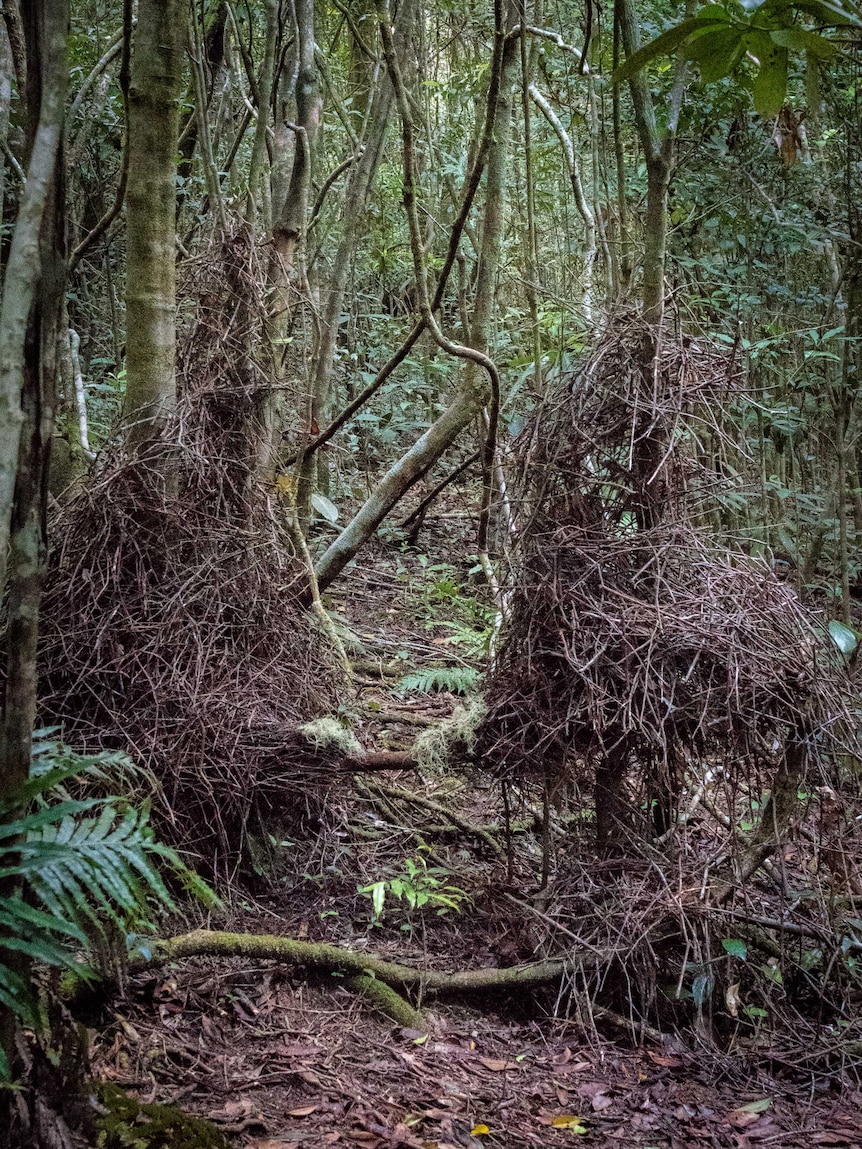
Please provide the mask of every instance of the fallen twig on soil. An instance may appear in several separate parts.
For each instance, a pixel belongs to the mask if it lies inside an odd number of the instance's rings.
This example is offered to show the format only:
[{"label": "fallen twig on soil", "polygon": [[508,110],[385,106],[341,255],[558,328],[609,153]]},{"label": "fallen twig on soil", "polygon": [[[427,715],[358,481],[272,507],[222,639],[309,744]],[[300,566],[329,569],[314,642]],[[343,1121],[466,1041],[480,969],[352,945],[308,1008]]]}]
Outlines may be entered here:
[{"label": "fallen twig on soil", "polygon": [[350,756],[344,759],[340,769],[345,773],[357,773],[377,771],[415,769],[418,764],[412,751],[368,751],[362,757]]}]

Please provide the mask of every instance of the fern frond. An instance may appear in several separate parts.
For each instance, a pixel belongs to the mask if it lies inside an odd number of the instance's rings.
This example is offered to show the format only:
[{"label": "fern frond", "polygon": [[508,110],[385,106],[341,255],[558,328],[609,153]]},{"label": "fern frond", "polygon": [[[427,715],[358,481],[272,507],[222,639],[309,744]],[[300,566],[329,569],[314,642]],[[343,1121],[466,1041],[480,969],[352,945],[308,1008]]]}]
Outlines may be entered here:
[{"label": "fern frond", "polygon": [[[90,760],[45,737],[53,731],[42,731],[43,740],[34,749],[34,776],[0,806],[0,879],[21,891],[0,899],[0,1002],[26,1025],[39,1026],[38,1001],[29,977],[20,972],[20,957],[56,968],[73,969],[77,976],[89,976],[78,955],[105,939],[107,930],[127,937],[130,929],[151,929],[154,908],[175,908],[159,869],[167,865],[186,888],[214,908],[221,904],[214,892],[168,847],[156,841],[149,823],[149,805],[136,808],[120,797],[75,798],[65,786],[74,778],[76,792],[83,780],[104,783],[110,769],[133,770],[129,762],[121,755],[100,755]],[[0,1056],[0,1083],[8,1081],[9,1067]]]}]

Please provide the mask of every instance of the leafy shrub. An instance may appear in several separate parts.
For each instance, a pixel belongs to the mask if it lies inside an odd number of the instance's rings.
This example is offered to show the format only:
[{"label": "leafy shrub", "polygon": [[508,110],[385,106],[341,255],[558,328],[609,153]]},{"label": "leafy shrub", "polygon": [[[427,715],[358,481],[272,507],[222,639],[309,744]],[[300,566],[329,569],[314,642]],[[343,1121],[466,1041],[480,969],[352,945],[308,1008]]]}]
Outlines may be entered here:
[{"label": "leafy shrub", "polygon": [[[452,911],[459,911],[463,902],[468,896],[464,890],[448,883],[449,871],[439,866],[429,866],[427,860],[420,852],[414,858],[405,858],[402,870],[395,875],[358,888],[357,892],[371,899],[375,925],[383,918],[387,903],[400,903],[407,906],[408,913],[433,907],[440,916]],[[408,921],[406,928],[410,928]]]}]

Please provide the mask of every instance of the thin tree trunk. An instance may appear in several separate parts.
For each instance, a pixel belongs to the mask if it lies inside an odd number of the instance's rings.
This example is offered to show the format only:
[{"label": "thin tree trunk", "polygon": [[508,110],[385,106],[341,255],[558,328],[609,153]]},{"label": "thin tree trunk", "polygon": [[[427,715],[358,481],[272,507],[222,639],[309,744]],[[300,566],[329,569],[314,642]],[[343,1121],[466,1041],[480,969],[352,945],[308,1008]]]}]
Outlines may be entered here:
[{"label": "thin tree trunk", "polygon": [[[22,194],[3,283],[2,307],[0,311],[0,425],[3,429],[0,439],[0,589],[4,586],[9,542],[11,513],[24,415],[21,402],[24,379],[26,330],[40,276],[39,238],[53,180],[62,131],[65,84],[51,77],[55,82],[46,84],[43,90],[27,173],[26,185]],[[44,68],[65,68],[67,13],[59,2],[44,14]]]},{"label": "thin tree trunk", "polygon": [[176,395],[175,360],[176,332],[176,162],[186,9],[181,0],[140,0],[130,76],[128,139],[129,163],[127,198],[127,387],[125,405],[129,443],[133,445],[152,439],[174,406]]},{"label": "thin tree trunk", "polygon": [[[296,285],[305,297],[306,305],[313,307],[305,264],[305,237],[308,220],[308,200],[315,141],[322,118],[322,104],[315,63],[314,0],[297,0],[295,7],[297,38],[297,63],[295,81],[296,122],[285,127],[295,135],[292,170],[283,203],[279,203],[273,186],[273,211],[277,212],[272,231],[272,251],[269,268],[269,316],[268,331],[275,382],[281,382],[285,374],[285,342],[293,310],[291,297]],[[263,413],[263,437],[259,459],[259,471],[268,476],[275,468],[284,415],[281,392],[277,390],[267,396]]]},{"label": "thin tree trunk", "polygon": [[[64,215],[61,144],[67,77],[68,3],[58,2],[28,10],[25,28],[30,150],[27,179],[14,231],[5,278],[0,327],[0,488],[0,594],[5,587],[8,555],[8,589],[4,646],[7,654],[0,747],[0,797],[7,799],[28,779],[37,693],[36,652],[39,608],[45,556],[44,514],[55,383],[64,291]],[[14,1018],[6,1008],[0,1010],[0,1048],[11,1066],[14,1053]],[[3,1091],[0,1126],[5,1125],[8,1091]],[[15,893],[6,882],[2,894]]]},{"label": "thin tree trunk", "polygon": [[[373,94],[362,155],[352,169],[345,194],[341,238],[334,259],[320,325],[320,337],[311,383],[305,432],[311,436],[330,410],[334,359],[344,299],[358,236],[361,232],[368,195],[379,165],[393,106],[393,92],[391,83],[385,76]],[[307,523],[309,512],[308,505],[313,488],[316,459],[308,454],[301,462],[297,496],[297,507],[301,523]],[[396,34],[400,41],[404,37],[412,19],[412,0],[406,0],[400,5],[396,25]]]},{"label": "thin tree trunk", "polygon": [[319,559],[315,570],[321,590],[326,588],[338,575],[407,491],[478,416],[488,401],[489,387],[477,373],[484,367],[485,349],[488,345],[505,216],[505,188],[511,119],[513,74],[516,41],[505,36],[505,29],[497,29],[499,64],[493,68],[486,126],[481,149],[487,147],[488,171],[480,256],[470,334],[470,346],[474,352],[464,372],[459,392],[447,409],[387,473],[357,514]]},{"label": "thin tree trunk", "polygon": [[[266,16],[264,56],[261,68],[260,80],[257,85],[258,94],[257,105],[257,120],[249,172],[246,206],[246,218],[249,224],[253,223],[256,205],[255,199],[264,169],[266,153],[266,133],[271,105],[273,87],[275,80],[275,56],[278,27],[278,17],[279,5],[278,0],[266,0],[265,9]],[[265,218],[264,225],[267,230],[272,221]]]},{"label": "thin tree trunk", "polygon": [[[14,64],[6,26],[4,21],[0,26],[0,144],[5,152],[8,146],[8,142],[12,88],[12,80],[14,72]],[[5,193],[5,164],[0,156],[0,220],[2,222]]]},{"label": "thin tree trunk", "polygon": [[583,288],[582,303],[585,322],[590,328],[594,321],[594,301],[593,290],[594,268],[597,252],[597,235],[595,215],[587,200],[582,184],[577,156],[571,138],[548,101],[535,85],[531,84],[529,88],[530,97],[542,113],[557,136],[563,151],[577,209],[583,221],[585,234],[584,268],[582,280]]}]

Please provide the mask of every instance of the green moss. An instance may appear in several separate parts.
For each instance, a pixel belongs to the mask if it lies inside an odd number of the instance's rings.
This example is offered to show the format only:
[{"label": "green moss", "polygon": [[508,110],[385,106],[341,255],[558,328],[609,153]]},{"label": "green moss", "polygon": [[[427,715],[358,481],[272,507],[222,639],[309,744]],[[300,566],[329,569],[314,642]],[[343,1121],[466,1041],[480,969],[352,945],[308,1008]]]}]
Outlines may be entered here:
[{"label": "green moss", "polygon": [[230,1143],[221,1132],[206,1120],[190,1116],[173,1106],[140,1103],[113,1084],[100,1082],[94,1089],[97,1100],[105,1111],[98,1119],[95,1146],[99,1149],[229,1149]]}]

